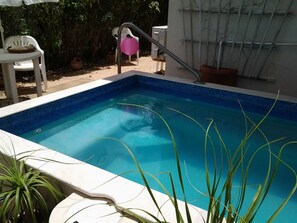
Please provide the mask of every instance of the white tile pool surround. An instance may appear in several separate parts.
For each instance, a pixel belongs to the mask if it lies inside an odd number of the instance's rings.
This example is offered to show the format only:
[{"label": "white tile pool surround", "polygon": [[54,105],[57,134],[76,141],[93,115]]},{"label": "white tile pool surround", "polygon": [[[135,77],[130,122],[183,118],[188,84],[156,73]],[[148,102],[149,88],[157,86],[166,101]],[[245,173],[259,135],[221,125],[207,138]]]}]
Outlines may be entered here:
[{"label": "white tile pool surround", "polygon": [[[26,152],[31,154],[31,158],[26,160],[27,164],[32,167],[38,169],[55,178],[69,188],[73,188],[73,191],[79,191],[80,195],[76,194],[72,194],[65,200],[58,205],[51,214],[50,223],[69,222],[75,222],[75,217],[71,218],[66,221],[72,211],[87,204],[93,204],[94,200],[90,198],[106,198],[111,200],[116,204],[124,208],[134,208],[143,209],[158,216],[158,210],[157,210],[144,186],[115,175],[102,169],[93,166],[79,161],[55,151],[45,148],[38,144],[34,143],[12,134],[0,130],[0,146],[3,153],[13,154],[13,149],[17,155]],[[132,71],[124,74],[82,85],[38,98],[5,107],[0,109],[0,118],[40,105],[66,97],[89,89],[98,87],[120,79],[135,75],[142,75],[150,77],[153,75],[140,72]],[[169,204],[167,196],[154,190],[159,205],[166,203],[162,208],[168,222],[175,222],[175,215],[173,207]],[[262,96],[274,99],[276,96],[272,94],[244,90],[232,87],[221,86],[213,84],[205,84],[202,86],[213,88],[217,88],[255,95]],[[202,217],[206,215],[205,211],[196,207],[191,208],[194,222],[204,222]],[[100,222],[98,216],[94,216],[94,221],[91,220],[89,215],[80,212],[76,217],[78,219],[85,219],[85,222]],[[129,222],[131,220],[123,218],[119,215],[115,214],[112,219],[105,221],[103,217],[101,222]],[[181,82],[189,84],[190,83],[186,80],[161,76],[153,76],[156,78]],[[297,102],[296,98],[286,97],[280,99],[293,102]],[[104,211],[108,212],[112,212],[115,210],[104,207]],[[101,199],[96,200],[101,203]]]}]

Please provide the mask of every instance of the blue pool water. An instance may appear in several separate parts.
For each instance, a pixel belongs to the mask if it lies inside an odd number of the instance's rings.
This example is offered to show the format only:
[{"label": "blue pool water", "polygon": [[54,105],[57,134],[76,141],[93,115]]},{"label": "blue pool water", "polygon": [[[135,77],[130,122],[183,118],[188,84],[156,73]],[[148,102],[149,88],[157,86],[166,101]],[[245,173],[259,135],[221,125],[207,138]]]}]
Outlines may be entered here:
[{"label": "blue pool water", "polygon": [[[171,172],[175,180],[179,198],[182,199],[181,190],[178,184],[175,158],[172,141],[168,130],[165,124],[158,115],[159,113],[169,125],[176,141],[182,167],[187,198],[192,204],[207,209],[207,198],[201,194],[207,192],[205,180],[204,151],[204,133],[200,127],[192,121],[178,112],[181,112],[195,119],[205,128],[213,120],[231,153],[235,151],[245,133],[247,128],[251,127],[251,122],[245,123],[241,110],[207,103],[191,99],[172,96],[154,91],[135,88],[70,114],[64,117],[60,117],[20,135],[25,138],[70,156],[117,174],[121,174],[125,177],[137,182],[142,183],[138,173],[132,171],[137,169],[132,159],[128,152],[117,140],[126,144],[131,150],[140,164],[143,170],[156,175],[169,188],[168,176],[163,172]],[[295,178],[284,165],[281,165],[274,184],[255,221],[256,222],[266,222],[267,218],[283,200],[287,193],[293,186]],[[282,141],[274,144],[271,149],[276,153],[281,145],[289,141],[297,139],[297,122],[268,116],[261,128],[270,141],[282,137],[287,137]],[[251,166],[247,199],[251,200],[256,190],[255,184],[262,183],[268,161],[268,153],[264,148],[256,157]],[[275,222],[296,222],[295,216],[297,201],[297,195],[294,196]],[[297,145],[289,145],[283,153],[283,160],[297,171]],[[256,132],[247,143],[246,147],[250,151],[254,151],[266,142],[259,132]],[[257,122],[262,118],[263,114],[248,113],[252,121]],[[220,146],[213,131],[212,132],[218,159],[220,152]],[[151,180],[152,187],[159,191],[161,189],[155,182]],[[210,149],[207,155],[210,164],[213,159]],[[240,183],[237,179],[234,183],[235,192]],[[226,163],[226,157],[223,157],[223,170]],[[192,183],[201,193],[194,189],[191,185]]]}]

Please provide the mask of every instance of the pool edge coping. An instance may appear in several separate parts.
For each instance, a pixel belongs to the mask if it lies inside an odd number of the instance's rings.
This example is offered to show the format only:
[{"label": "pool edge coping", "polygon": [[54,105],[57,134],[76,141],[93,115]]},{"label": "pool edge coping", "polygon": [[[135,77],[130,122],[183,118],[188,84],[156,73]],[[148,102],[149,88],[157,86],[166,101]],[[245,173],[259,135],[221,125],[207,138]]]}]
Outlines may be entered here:
[{"label": "pool edge coping", "polygon": [[[105,182],[108,181],[115,176],[115,175],[103,170],[98,171],[99,168],[86,164],[71,158],[68,162],[80,162],[76,167],[80,166],[75,172],[77,175],[76,179],[72,176],[71,180],[69,180],[68,185],[90,196],[97,197],[105,197],[112,200],[117,203],[125,203],[125,207],[131,207],[130,205],[139,207],[148,208],[147,203],[150,199],[147,194],[142,193],[144,187],[134,182],[130,185],[129,180],[119,177],[113,182],[114,186],[108,185],[97,190],[98,185],[103,182],[93,182],[92,173],[91,178],[84,181],[79,175],[84,175],[86,170],[99,175],[104,176]],[[61,98],[104,85],[114,81],[137,75],[143,75],[152,78],[152,74],[136,71],[131,71],[126,73],[125,73],[108,78],[99,80],[61,91],[17,104],[5,107],[0,109],[1,113],[0,118],[13,113],[18,112],[53,101],[61,99]],[[65,181],[65,176],[68,176],[67,172],[69,168],[68,164],[66,165],[65,170],[61,171],[61,169],[53,166],[53,163],[47,163],[29,159],[27,164],[42,171],[44,171],[50,175],[55,177],[59,176],[59,180]],[[237,93],[246,94],[274,99],[276,98],[276,94],[266,93],[250,90],[241,89],[234,87],[230,87],[213,84],[198,84],[202,87],[206,87],[229,91]],[[15,148],[18,153],[26,151],[23,147],[27,144],[29,148],[36,149],[39,155],[41,145],[30,142],[12,134],[1,131],[3,133],[9,136],[13,142],[16,142]],[[133,200],[129,203],[125,202],[131,199],[131,197],[121,196],[112,196],[114,193],[114,188],[118,188],[120,186],[129,190],[133,190],[144,197],[138,197],[142,201]],[[66,156],[52,150],[43,148],[40,154],[45,157],[60,158],[65,158]],[[196,84],[184,79],[161,76],[153,76],[155,78],[166,80],[179,82],[196,85]],[[291,102],[297,102],[295,98],[284,96],[280,96],[280,99]],[[167,198],[162,193],[154,191],[163,203]],[[157,213],[157,209],[150,207],[154,213]],[[201,208],[196,210],[204,212]],[[87,186],[83,186],[83,184],[87,184]],[[73,172],[73,167],[70,168]],[[135,197],[136,195],[131,196]]]}]

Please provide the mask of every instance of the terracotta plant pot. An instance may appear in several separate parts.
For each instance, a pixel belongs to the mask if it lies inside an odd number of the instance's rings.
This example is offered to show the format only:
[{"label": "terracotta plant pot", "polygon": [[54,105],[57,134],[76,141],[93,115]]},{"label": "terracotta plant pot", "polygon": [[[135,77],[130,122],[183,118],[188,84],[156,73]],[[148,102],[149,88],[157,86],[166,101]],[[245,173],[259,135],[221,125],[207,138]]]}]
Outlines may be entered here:
[{"label": "terracotta plant pot", "polygon": [[114,64],[115,62],[115,55],[110,52],[108,53],[107,54],[105,58],[107,63],[110,64]]},{"label": "terracotta plant pot", "polygon": [[80,58],[76,57],[75,56],[71,62],[71,68],[74,70],[78,70],[82,68],[83,66],[83,62]]},{"label": "terracotta plant pot", "polygon": [[238,69],[221,68],[217,69],[216,67],[206,65],[202,65],[200,68],[201,76],[202,81],[207,82],[225,85],[232,86],[236,86],[237,78]]}]

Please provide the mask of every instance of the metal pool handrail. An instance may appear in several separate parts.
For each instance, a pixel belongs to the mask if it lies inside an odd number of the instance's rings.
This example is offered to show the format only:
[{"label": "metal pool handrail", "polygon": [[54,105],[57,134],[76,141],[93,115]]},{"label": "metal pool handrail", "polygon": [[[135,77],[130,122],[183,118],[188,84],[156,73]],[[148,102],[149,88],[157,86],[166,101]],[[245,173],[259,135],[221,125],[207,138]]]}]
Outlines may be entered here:
[{"label": "metal pool handrail", "polygon": [[201,84],[201,79],[200,74],[187,64],[183,61],[177,56],[161,44],[146,33],[137,26],[134,24],[130,22],[126,22],[121,25],[118,30],[118,38],[117,42],[118,54],[118,58],[117,62],[118,66],[118,74],[122,73],[121,72],[121,50],[120,46],[121,40],[121,33],[124,27],[128,27],[133,29],[149,41],[157,46],[164,52],[178,63],[192,74],[195,76],[196,80],[195,82],[200,82]]}]

